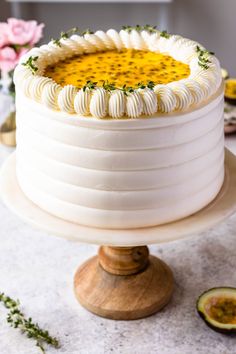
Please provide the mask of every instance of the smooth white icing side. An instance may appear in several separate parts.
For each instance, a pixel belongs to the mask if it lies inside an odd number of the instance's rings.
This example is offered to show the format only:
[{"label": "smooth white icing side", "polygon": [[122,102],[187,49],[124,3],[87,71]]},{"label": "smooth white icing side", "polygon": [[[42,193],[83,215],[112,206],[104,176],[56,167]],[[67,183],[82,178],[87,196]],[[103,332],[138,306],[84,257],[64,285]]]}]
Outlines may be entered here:
[{"label": "smooth white icing side", "polygon": [[[32,201],[48,212],[70,221],[95,227],[114,228],[133,228],[150,226],[172,221],[187,216],[203,207],[213,200],[221,187],[224,176],[224,133],[223,110],[223,88],[221,88],[215,97],[197,110],[181,113],[154,115],[151,119],[101,120],[79,116],[67,112],[53,111],[22,95],[18,95],[16,100],[17,114],[17,174],[21,188]],[[118,109],[111,111],[115,118],[119,118],[122,110],[127,109],[119,92],[110,92]],[[92,96],[99,100],[99,114],[104,114],[105,109],[110,110],[109,105],[105,103],[104,92],[100,89],[97,96]],[[153,103],[148,90],[138,91],[137,97],[147,94],[145,98],[147,104],[145,109],[151,109]],[[75,97],[71,94],[75,107],[77,92]]]}]

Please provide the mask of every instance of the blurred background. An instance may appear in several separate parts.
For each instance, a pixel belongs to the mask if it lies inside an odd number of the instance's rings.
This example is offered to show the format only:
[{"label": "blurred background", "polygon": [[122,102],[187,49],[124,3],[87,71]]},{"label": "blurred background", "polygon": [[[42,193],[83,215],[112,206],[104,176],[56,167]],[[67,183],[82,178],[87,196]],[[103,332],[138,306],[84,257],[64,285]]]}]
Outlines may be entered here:
[{"label": "blurred background", "polygon": [[227,68],[231,76],[236,76],[236,67],[235,63],[236,47],[235,32],[236,0],[152,0],[148,1],[142,0],[106,0],[102,1],[78,0],[30,0],[32,1],[24,0],[0,0],[0,21],[4,21],[11,16],[27,20],[32,19],[45,23],[44,35],[43,42],[47,42],[51,37],[56,37],[62,30],[66,30],[74,26],[78,26],[82,29],[90,28],[92,30],[113,28],[118,29],[124,24],[133,25],[138,24],[142,25],[146,24],[157,25],[159,29],[166,30],[171,33],[177,33],[200,42],[208,49],[215,52],[223,67]]}]

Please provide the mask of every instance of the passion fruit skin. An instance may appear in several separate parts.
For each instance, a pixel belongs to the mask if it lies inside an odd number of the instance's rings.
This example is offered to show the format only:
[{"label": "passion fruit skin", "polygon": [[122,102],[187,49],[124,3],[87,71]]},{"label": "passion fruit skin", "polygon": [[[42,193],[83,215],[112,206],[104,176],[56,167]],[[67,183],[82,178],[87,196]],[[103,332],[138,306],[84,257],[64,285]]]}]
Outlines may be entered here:
[{"label": "passion fruit skin", "polygon": [[[232,105],[236,105],[236,78],[229,78],[225,80],[225,90],[224,95],[225,101]],[[231,87],[227,87],[227,84],[228,82]],[[233,89],[232,87],[233,85]]]},{"label": "passion fruit skin", "polygon": [[236,106],[236,97],[235,99],[233,98],[227,97],[225,94],[224,98],[225,96],[225,101],[230,104]]},{"label": "passion fruit skin", "polygon": [[201,294],[198,298],[196,304],[196,308],[199,315],[204,321],[207,326],[213,330],[219,333],[229,335],[236,335],[236,325],[228,324],[223,328],[217,326],[212,324],[209,317],[204,311],[200,309],[200,304],[202,300],[203,296],[211,292],[213,297],[214,295],[214,291],[221,291],[219,290],[225,291],[229,291],[230,293],[234,293],[235,300],[236,298],[236,288],[232,287],[215,287],[210,289],[209,289]]}]

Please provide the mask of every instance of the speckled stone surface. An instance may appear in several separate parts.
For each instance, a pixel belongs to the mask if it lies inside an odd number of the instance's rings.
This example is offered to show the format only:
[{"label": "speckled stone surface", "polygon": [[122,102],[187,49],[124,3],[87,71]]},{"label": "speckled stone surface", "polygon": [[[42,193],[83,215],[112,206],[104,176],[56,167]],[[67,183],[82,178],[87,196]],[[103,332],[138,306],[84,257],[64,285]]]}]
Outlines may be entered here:
[{"label": "speckled stone surface", "polygon": [[[97,247],[75,243],[48,235],[25,224],[14,215],[0,202],[0,289],[14,298],[19,298],[24,312],[60,339],[61,346],[58,350],[47,348],[47,353],[70,354],[202,354],[236,354],[236,337],[230,337],[216,333],[208,328],[196,313],[195,306],[196,300],[200,293],[211,287],[225,285],[236,286],[236,214],[216,228],[186,240],[150,247],[152,254],[160,257],[169,264],[174,273],[175,281],[175,291],[171,302],[159,313],[146,319],[129,322],[108,320],[100,318],[88,312],[77,303],[73,293],[73,275],[77,267],[85,260],[96,253]],[[9,327],[5,320],[6,311],[0,307],[0,354],[35,354],[39,352],[32,341],[24,337],[16,330]],[[0,165],[10,151],[0,147]],[[236,139],[231,138],[226,142],[231,148],[236,153]]]}]

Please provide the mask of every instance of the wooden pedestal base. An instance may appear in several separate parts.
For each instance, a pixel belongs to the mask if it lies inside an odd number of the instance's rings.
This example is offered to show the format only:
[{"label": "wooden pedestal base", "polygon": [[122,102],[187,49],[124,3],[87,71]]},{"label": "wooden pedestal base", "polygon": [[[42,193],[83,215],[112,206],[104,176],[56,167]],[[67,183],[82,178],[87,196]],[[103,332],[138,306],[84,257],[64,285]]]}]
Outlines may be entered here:
[{"label": "wooden pedestal base", "polygon": [[146,317],[158,311],[168,303],[171,297],[173,290],[173,278],[172,273],[168,266],[159,259],[153,256],[149,256],[148,248],[146,246],[138,247],[114,247],[102,246],[99,250],[99,254],[86,262],[76,271],[74,282],[76,297],[83,306],[90,311],[100,316],[117,320],[131,320]]}]

